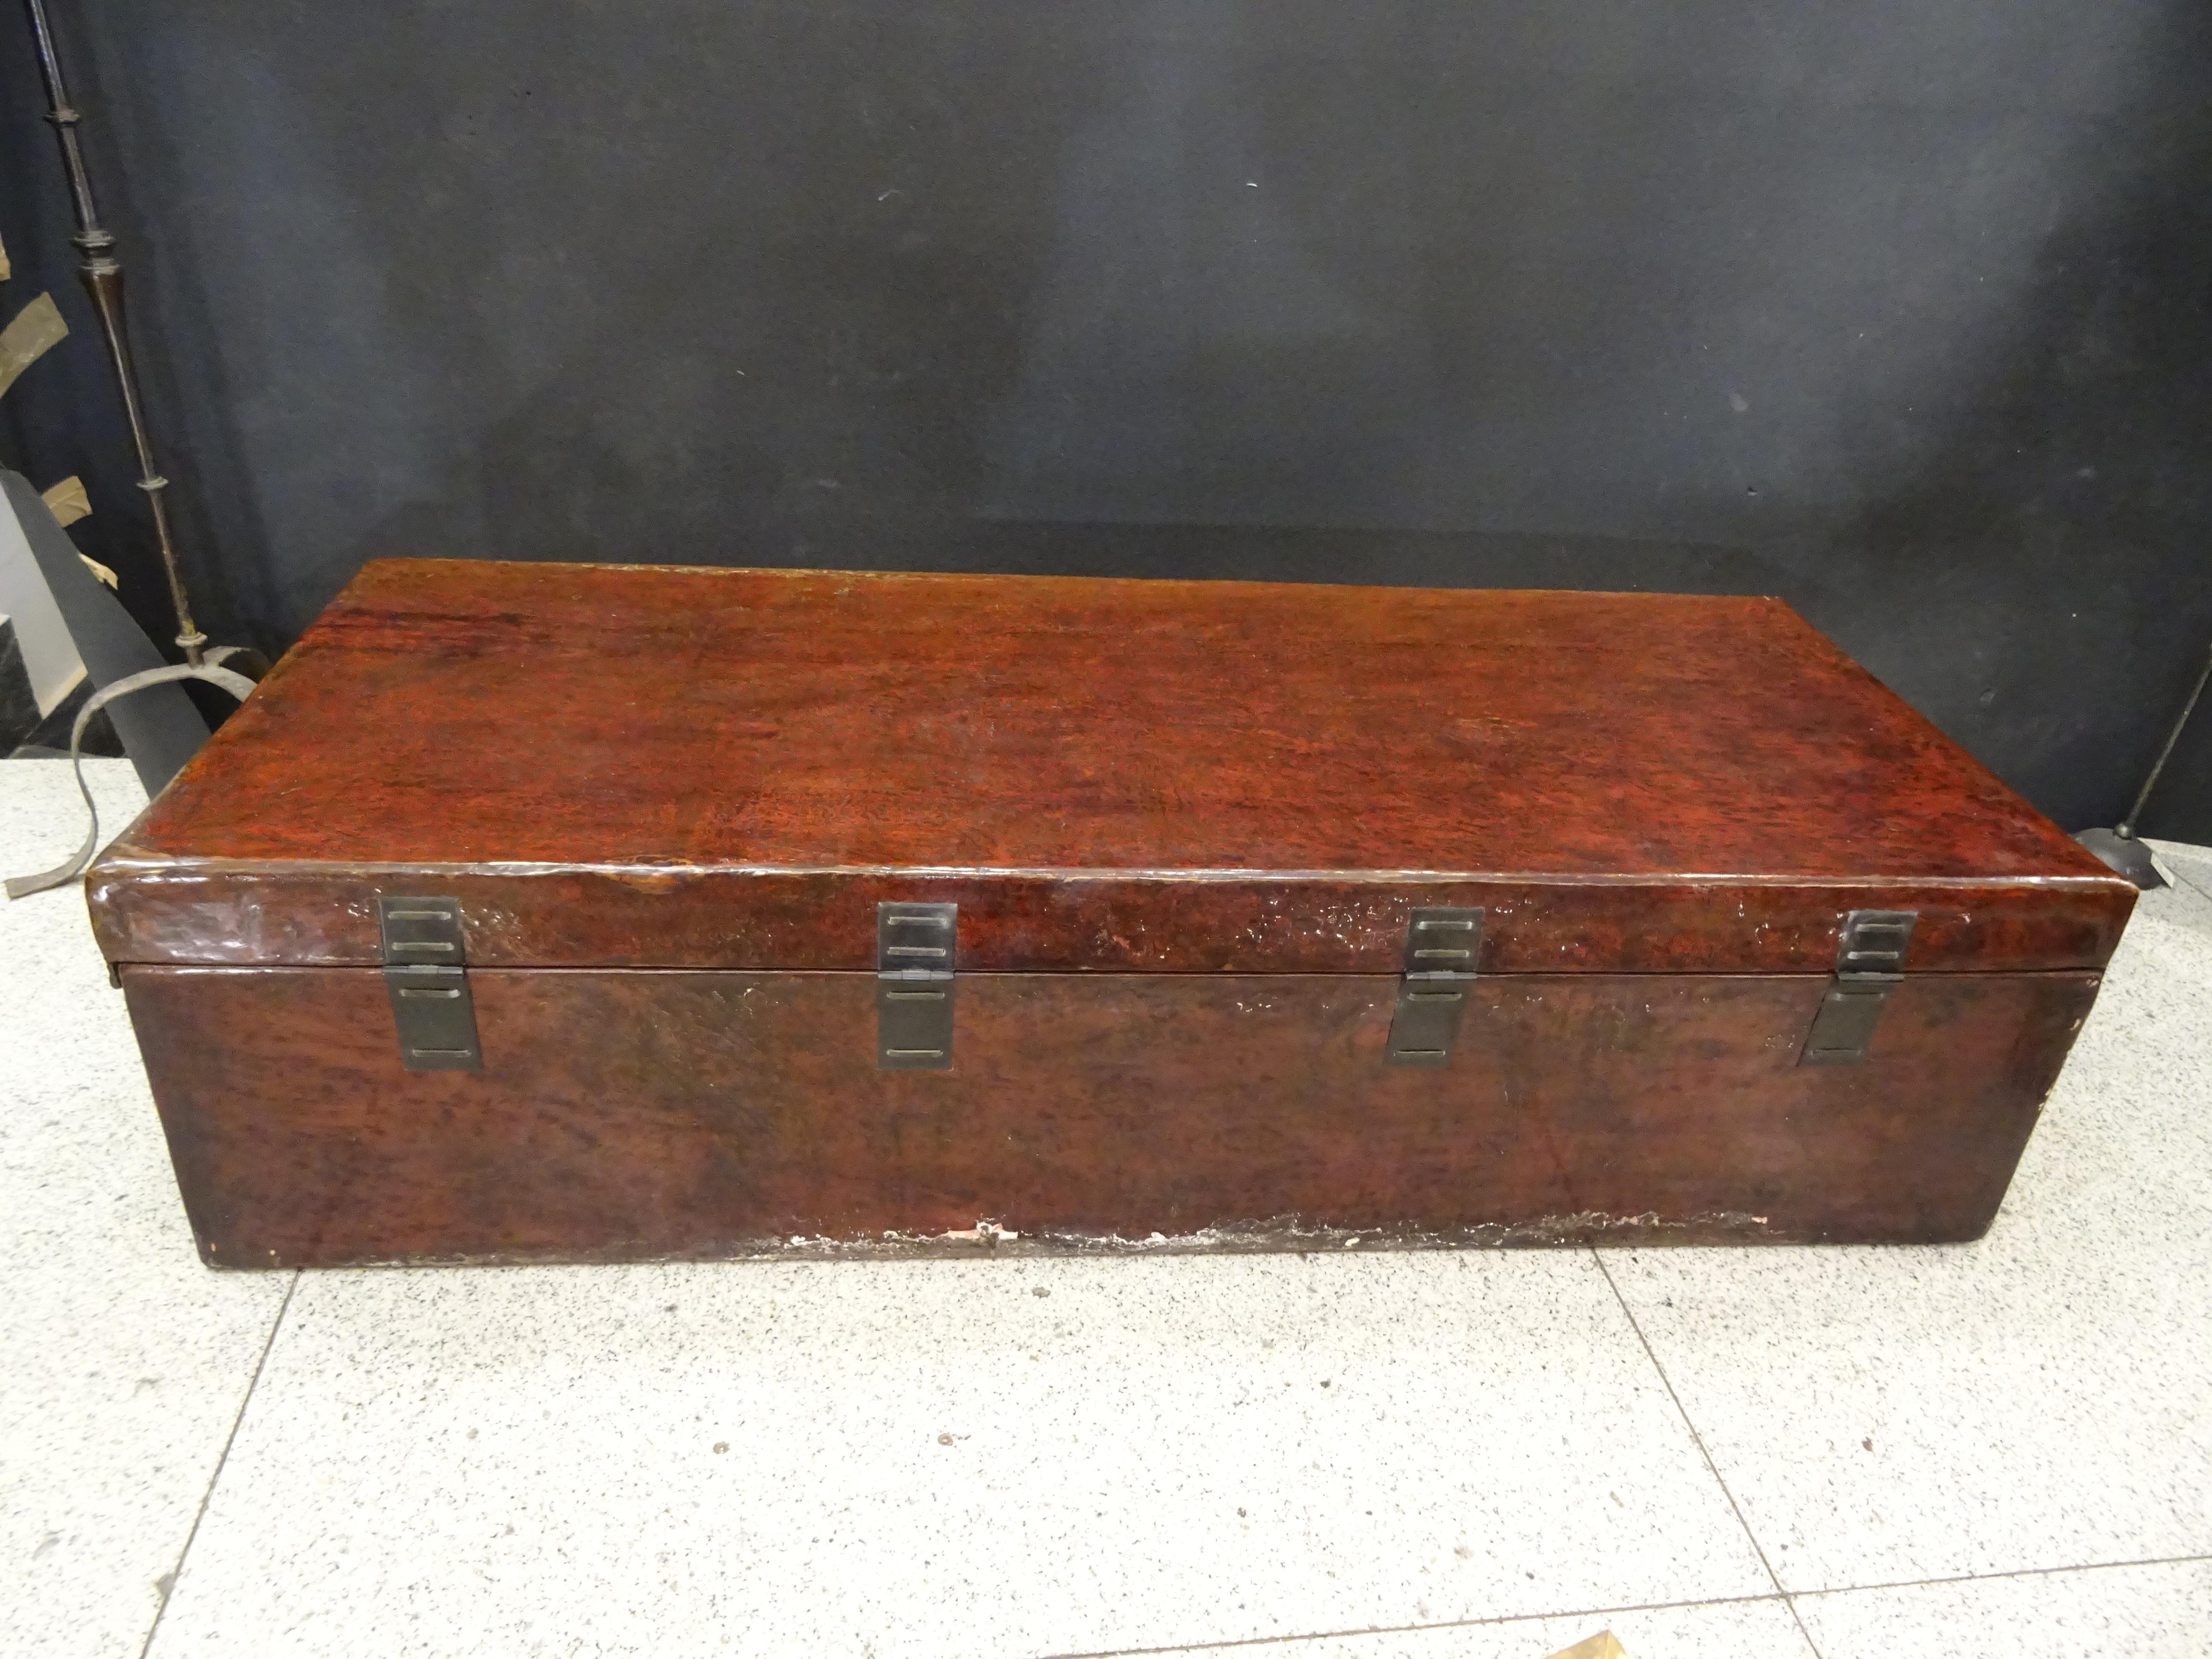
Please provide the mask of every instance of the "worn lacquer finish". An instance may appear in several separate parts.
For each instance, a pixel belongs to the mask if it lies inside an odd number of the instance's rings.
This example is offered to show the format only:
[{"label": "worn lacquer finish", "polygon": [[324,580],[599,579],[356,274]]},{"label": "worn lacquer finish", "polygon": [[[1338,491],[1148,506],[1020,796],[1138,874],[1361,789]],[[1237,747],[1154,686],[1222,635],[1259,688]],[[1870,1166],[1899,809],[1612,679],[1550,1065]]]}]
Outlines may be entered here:
[{"label": "worn lacquer finish", "polygon": [[480,1074],[402,1071],[380,976],[374,970],[130,968],[124,978],[193,1228],[210,1262],[255,1267],[410,1260],[650,1259],[766,1249],[908,1248],[1000,1230],[1067,1247],[1550,1241],[1583,1238],[1946,1241],[1984,1229],[2097,983],[2090,973],[1911,975],[1894,994],[1864,1066],[1800,1069],[1796,1053],[1823,988],[1818,976],[1568,975],[1480,980],[1449,1069],[1394,1069],[1382,1062],[1396,981],[1385,976],[977,975],[960,981],[957,1066],[948,1073],[878,1070],[872,975],[472,969],[485,1067]]},{"label": "worn lacquer finish", "polygon": [[862,970],[873,963],[875,905],[881,900],[957,903],[962,962],[975,970],[1387,973],[1401,963],[1410,910],[1429,905],[1482,905],[1487,913],[1480,966],[1491,972],[1825,971],[1835,963],[1841,924],[1852,908],[1912,908],[1921,916],[1911,945],[1914,966],[1936,970],[2003,964],[2036,969],[2101,965],[2117,941],[2135,890],[2102,879],[1973,884],[1300,877],[1123,876],[1094,872],[917,875],[900,872],[514,872],[489,868],[229,867],[136,863],[122,850],[109,853],[94,879],[104,945],[113,959],[149,963],[367,964],[378,961],[376,897],[427,890],[459,899],[471,963],[507,966],[591,965]]},{"label": "worn lacquer finish", "polygon": [[2134,893],[1781,605],[1771,599],[396,561],[370,565],[93,873],[89,887],[102,947],[117,962],[374,963],[379,894],[433,891],[461,898],[473,963],[858,970],[871,962],[873,905],[882,898],[957,902],[963,966],[1007,971],[1389,973],[1413,905],[1486,906],[1485,969],[1502,972],[1819,972],[1832,963],[1839,921],[1851,908],[1916,908],[1915,969],[2098,968],[2115,945]]}]

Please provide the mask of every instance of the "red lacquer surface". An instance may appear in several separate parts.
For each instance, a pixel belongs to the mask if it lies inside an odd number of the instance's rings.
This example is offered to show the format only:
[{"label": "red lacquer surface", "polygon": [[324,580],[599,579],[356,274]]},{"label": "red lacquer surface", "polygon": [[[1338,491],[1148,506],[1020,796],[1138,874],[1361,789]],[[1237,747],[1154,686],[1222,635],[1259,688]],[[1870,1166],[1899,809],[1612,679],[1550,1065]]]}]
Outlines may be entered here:
[{"label": "red lacquer surface", "polygon": [[422,890],[462,896],[474,963],[860,969],[869,965],[878,898],[959,902],[963,967],[1000,970],[1393,972],[1412,904],[1486,904],[1490,970],[1824,971],[1850,908],[1918,908],[1916,968],[2095,968],[2110,955],[2134,893],[1775,599],[398,561],[369,565],[191,765],[96,866],[89,885],[103,947],[120,962],[365,963],[376,961],[375,896]]}]

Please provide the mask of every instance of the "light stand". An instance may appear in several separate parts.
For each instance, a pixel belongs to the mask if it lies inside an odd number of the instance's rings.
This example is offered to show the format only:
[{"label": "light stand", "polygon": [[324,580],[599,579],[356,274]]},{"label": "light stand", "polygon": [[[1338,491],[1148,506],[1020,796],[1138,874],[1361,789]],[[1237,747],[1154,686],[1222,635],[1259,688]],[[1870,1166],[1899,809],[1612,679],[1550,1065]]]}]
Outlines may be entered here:
[{"label": "light stand", "polygon": [[44,0],[25,0],[50,109],[46,118],[57,131],[78,229],[71,240],[82,254],[78,272],[98,313],[120,391],[140,469],[137,486],[146,496],[179,628],[176,641],[191,667],[201,666],[206,639],[194,623],[164,496],[169,483],[158,469],[128,344],[124,316],[124,273],[112,254],[114,240],[100,222],[76,129],[82,117],[70,100]]},{"label": "light stand", "polygon": [[2166,884],[2153,862],[2149,850],[2135,836],[2135,827],[2160,776],[2209,681],[2212,681],[2212,654],[2208,659],[2127,815],[2112,829],[2092,829],[2081,832],[2075,838],[2118,873],[2128,878],[2140,889],[2148,890]]}]

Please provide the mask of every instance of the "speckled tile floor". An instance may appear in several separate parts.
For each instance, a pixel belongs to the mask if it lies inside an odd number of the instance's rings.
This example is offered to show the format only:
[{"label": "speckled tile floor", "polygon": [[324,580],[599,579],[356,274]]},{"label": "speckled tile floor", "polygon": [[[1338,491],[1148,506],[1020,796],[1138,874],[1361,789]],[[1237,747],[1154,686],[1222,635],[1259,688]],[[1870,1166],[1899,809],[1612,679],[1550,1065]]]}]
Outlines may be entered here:
[{"label": "speckled tile floor", "polygon": [[[1239,1650],[1291,1659],[1537,1659],[1609,1626],[1638,1659],[2179,1659],[2212,1650],[2212,852],[2171,848],[2180,886],[2146,896],[1992,1234],[1961,1248],[732,1265],[236,1276],[204,1271],[192,1254],[120,1000],[107,989],[77,896],[63,892],[0,908],[0,1654],[28,1656],[1049,1655]],[[0,871],[49,864],[78,834],[65,766],[26,760],[0,766]],[[123,762],[92,766],[112,831],[141,799]]]}]

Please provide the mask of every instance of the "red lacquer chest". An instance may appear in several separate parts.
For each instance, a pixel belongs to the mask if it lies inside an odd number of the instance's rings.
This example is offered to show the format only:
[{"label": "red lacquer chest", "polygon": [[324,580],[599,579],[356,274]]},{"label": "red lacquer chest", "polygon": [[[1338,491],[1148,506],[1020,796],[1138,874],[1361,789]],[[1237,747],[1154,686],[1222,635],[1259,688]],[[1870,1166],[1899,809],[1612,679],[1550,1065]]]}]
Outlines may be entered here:
[{"label": "red lacquer chest", "polygon": [[803,1250],[1969,1239],[1987,1227],[2131,908],[2133,892],[1775,599],[398,561],[369,565],[88,878],[98,935],[125,989],[199,1249],[216,1265],[658,1258]]}]

